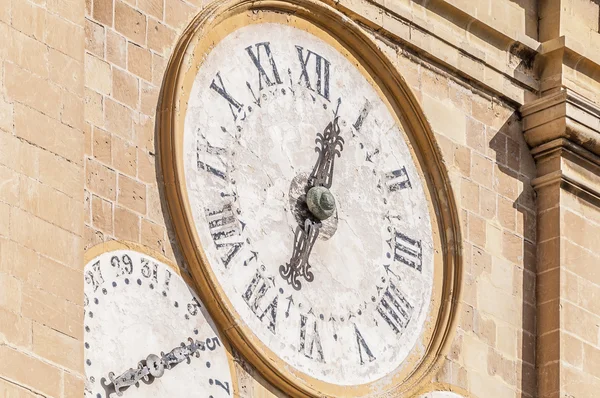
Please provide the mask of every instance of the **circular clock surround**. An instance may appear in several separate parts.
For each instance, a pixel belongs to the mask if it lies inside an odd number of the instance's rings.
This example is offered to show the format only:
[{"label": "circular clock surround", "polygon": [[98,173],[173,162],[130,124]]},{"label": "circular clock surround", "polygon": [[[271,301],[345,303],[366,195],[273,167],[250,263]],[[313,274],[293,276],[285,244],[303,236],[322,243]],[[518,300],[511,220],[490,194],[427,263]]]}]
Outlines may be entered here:
[{"label": "circular clock surround", "polygon": [[[248,1],[234,1],[210,6],[198,16],[184,33],[168,65],[159,108],[160,155],[168,206],[183,253],[195,279],[201,287],[200,292],[215,320],[230,340],[275,386],[295,396],[376,396],[380,394],[414,391],[436,365],[447,349],[453,333],[460,282],[460,238],[455,207],[449,184],[431,132],[412,94],[393,66],[357,26],[328,6],[312,1],[271,1],[256,3]],[[315,376],[298,365],[283,358],[281,352],[268,347],[240,315],[234,303],[211,266],[210,242],[200,237],[196,224],[199,204],[190,199],[186,177],[185,125],[189,107],[194,107],[194,82],[200,69],[210,62],[209,53],[236,31],[262,24],[276,24],[314,36],[336,50],[363,75],[381,99],[399,130],[391,133],[405,136],[416,173],[423,182],[425,208],[431,225],[431,284],[426,297],[420,329],[414,332],[416,339],[401,356],[403,360],[373,379],[366,376],[353,384],[345,380]],[[323,223],[322,238],[336,237],[338,220],[335,215]],[[326,104],[331,107],[326,111],[333,114],[336,102],[333,98]],[[213,150],[213,143],[206,142],[207,147]],[[294,196],[292,183],[289,196]],[[219,87],[226,88],[221,80]],[[363,344],[363,354],[368,358]],[[331,190],[335,193],[335,181]]]}]

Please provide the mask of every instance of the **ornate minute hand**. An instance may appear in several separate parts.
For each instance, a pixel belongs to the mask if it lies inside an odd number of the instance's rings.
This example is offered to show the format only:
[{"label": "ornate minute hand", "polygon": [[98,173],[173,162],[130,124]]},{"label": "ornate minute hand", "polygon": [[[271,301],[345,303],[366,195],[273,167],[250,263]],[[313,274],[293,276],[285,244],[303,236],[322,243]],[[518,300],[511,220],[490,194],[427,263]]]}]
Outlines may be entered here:
[{"label": "ornate minute hand", "polygon": [[309,188],[320,186],[328,189],[332,186],[335,155],[340,156],[343,149],[344,139],[339,135],[341,134],[338,122],[339,117],[335,116],[334,120],[328,124],[323,133],[318,133],[315,142],[319,145],[314,149],[319,155],[309,179]]},{"label": "ornate minute hand", "polygon": [[189,364],[192,354],[199,358],[200,353],[197,351],[205,351],[205,343],[188,338],[189,344],[187,345],[183,343],[179,346],[166,353],[161,352],[161,356],[150,354],[146,359],[145,364],[139,362],[137,368],[131,368],[122,374],[116,377],[114,373],[110,372],[108,376],[114,387],[114,389],[118,396],[122,396],[123,392],[121,390],[136,384],[141,380],[148,381],[150,375],[156,378],[160,378],[164,373],[165,368],[170,370],[175,365],[186,360]]},{"label": "ornate minute hand", "polygon": [[307,204],[310,211],[319,221],[314,221],[310,218],[306,218],[303,225],[296,226],[293,252],[290,261],[279,268],[280,275],[296,290],[301,290],[302,284],[297,277],[303,277],[308,282],[312,282],[315,276],[310,270],[309,257],[320,231],[321,221],[331,216],[335,211],[335,201],[328,188],[332,186],[335,155],[340,156],[344,141],[340,134],[337,115],[334,120],[328,124],[323,133],[318,133],[315,141],[318,145],[315,149],[319,155],[308,181]]}]

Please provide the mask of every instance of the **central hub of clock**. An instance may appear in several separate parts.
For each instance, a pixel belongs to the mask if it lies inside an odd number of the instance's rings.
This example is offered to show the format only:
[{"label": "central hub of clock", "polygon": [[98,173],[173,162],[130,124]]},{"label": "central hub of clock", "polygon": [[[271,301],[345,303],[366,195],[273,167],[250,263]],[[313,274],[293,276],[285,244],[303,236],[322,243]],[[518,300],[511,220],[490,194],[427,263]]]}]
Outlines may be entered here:
[{"label": "central hub of clock", "polygon": [[335,211],[335,200],[328,188],[321,186],[314,186],[307,192],[306,199],[307,205],[311,213],[320,220],[324,220],[332,216]]}]

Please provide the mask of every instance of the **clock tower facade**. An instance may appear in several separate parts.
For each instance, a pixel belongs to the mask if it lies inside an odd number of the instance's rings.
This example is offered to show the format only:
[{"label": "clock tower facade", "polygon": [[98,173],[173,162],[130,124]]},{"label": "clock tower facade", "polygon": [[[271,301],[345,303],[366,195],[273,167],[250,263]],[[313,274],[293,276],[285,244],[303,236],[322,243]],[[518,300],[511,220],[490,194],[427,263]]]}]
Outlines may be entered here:
[{"label": "clock tower facade", "polygon": [[600,61],[599,4],[592,0],[363,1],[279,0],[253,1],[147,0],[5,0],[0,15],[0,145],[0,396],[5,397],[299,397],[386,397],[469,398],[594,396],[600,384],[598,241],[600,234]]}]

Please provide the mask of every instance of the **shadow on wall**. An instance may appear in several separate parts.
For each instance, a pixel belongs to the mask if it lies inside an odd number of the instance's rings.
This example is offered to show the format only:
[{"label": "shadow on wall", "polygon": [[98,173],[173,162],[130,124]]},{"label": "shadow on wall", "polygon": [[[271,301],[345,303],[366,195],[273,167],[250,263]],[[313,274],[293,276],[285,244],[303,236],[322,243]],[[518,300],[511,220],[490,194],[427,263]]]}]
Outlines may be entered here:
[{"label": "shadow on wall", "polygon": [[[523,234],[523,240],[505,232],[503,233],[502,244],[503,256],[510,259],[511,263],[516,263],[513,286],[513,294],[522,297],[522,329],[517,332],[517,340],[516,385],[521,391],[523,397],[535,397],[537,390],[537,384],[535,368],[536,326],[536,215],[535,196],[530,179],[535,177],[535,165],[523,137],[520,118],[517,113],[513,113],[488,142],[489,148],[494,151],[497,168],[494,177],[494,183],[499,194],[511,198],[511,181],[516,182],[523,187],[516,200],[512,200],[512,207],[517,213],[516,231]],[[488,366],[488,372],[493,375],[502,371]],[[498,217],[502,223],[502,213],[498,204]],[[510,251],[518,249],[518,253]]]}]

